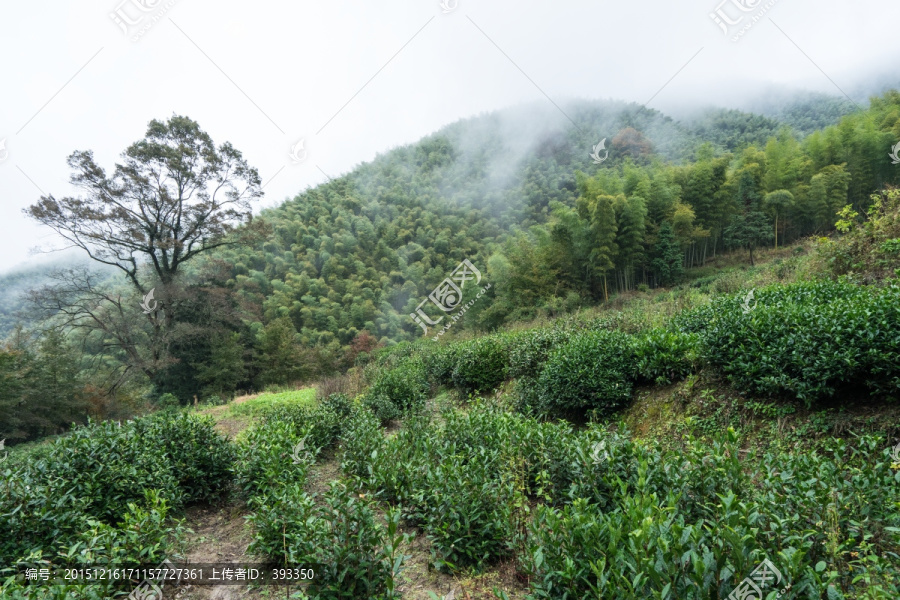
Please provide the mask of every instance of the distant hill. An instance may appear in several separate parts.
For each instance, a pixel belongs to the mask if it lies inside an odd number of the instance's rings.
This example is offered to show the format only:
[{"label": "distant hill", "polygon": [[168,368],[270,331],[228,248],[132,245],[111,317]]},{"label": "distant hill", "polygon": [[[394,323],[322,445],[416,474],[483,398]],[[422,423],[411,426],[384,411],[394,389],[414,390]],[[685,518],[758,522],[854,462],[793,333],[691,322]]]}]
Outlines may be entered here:
[{"label": "distant hill", "polygon": [[[578,194],[577,171],[599,178],[597,185],[614,195],[638,196],[650,213],[633,260],[619,256],[622,269],[647,268],[657,251],[655,233],[680,205],[680,250],[709,231],[711,247],[731,215],[749,205],[760,212],[762,197],[772,189],[789,188],[804,200],[803,212],[788,216],[794,236],[834,224],[832,204],[841,201],[844,167],[853,172],[849,194],[864,200],[876,183],[893,177],[880,148],[888,133],[872,131],[846,145],[835,135],[817,140],[804,163],[798,155],[807,151],[779,134],[788,125],[798,134],[836,121],[852,109],[845,100],[811,94],[791,96],[784,104],[768,106],[766,115],[717,108],[692,119],[676,120],[656,110],[618,101],[578,101],[556,107],[547,103],[525,105],[458,121],[414,143],[385,153],[340,178],[307,191],[262,215],[274,225],[275,236],[255,249],[232,249],[222,254],[234,266],[231,284],[251,303],[259,307],[263,324],[281,316],[292,319],[305,346],[345,346],[363,329],[382,341],[412,339],[422,334],[408,315],[465,258],[486,272],[489,259],[505,247],[513,234],[552,223],[552,206],[574,207]],[[578,286],[569,279],[540,294],[565,297]],[[492,304],[497,316],[480,321],[482,326],[509,318],[513,309]],[[571,235],[559,224],[528,242],[533,246],[541,236]],[[765,166],[766,142],[778,137],[769,168]],[[492,266],[498,273],[510,271],[501,258]],[[827,166],[826,172],[810,188],[810,178]],[[532,300],[510,297],[509,302],[526,305]],[[757,149],[742,155],[749,144]],[[596,146],[598,163],[590,156]]]},{"label": "distant hill", "polygon": [[6,273],[0,273],[0,340],[5,339],[15,328],[17,324],[30,325],[32,321],[26,310],[26,299],[28,291],[38,288],[51,282],[50,274],[55,270],[83,266],[89,266],[101,273],[107,273],[111,276],[113,272],[107,269],[99,269],[100,265],[85,259],[69,257],[36,265],[16,268]]}]

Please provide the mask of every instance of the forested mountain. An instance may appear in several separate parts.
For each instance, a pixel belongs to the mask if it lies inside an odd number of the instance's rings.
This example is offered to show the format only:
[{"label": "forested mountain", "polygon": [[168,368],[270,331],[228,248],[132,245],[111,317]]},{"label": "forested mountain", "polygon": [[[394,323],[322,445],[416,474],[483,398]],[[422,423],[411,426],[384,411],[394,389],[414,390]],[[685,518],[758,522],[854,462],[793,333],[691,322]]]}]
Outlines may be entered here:
[{"label": "forested mountain", "polygon": [[[232,231],[227,214],[213,237],[214,251],[157,281],[148,273],[135,272],[133,289],[103,291],[127,280],[68,280],[69,290],[46,290],[43,308],[75,302],[77,319],[69,323],[69,336],[48,341],[17,339],[7,347],[8,382],[44,377],[48,366],[74,363],[65,352],[74,349],[93,380],[111,388],[88,393],[95,405],[111,392],[121,404],[173,392],[181,401],[321,377],[346,369],[379,345],[421,338],[425,327],[445,317],[439,327],[426,328],[428,337],[452,321],[454,331],[491,330],[520,320],[557,314],[605,301],[618,292],[677,284],[686,270],[727,249],[745,249],[752,264],[755,249],[831,232],[839,218],[845,221],[868,208],[873,193],[900,182],[900,172],[889,155],[900,137],[900,93],[893,91],[872,99],[870,107],[804,136],[801,128],[833,119],[842,110],[839,100],[814,98],[782,113],[800,132],[778,118],[721,109],[684,122],[638,105],[612,101],[523,106],[459,121],[411,145],[392,150],[338,178],[303,193]],[[480,273],[482,283],[461,289],[465,313],[452,319],[428,297],[465,259]],[[147,136],[192,135],[190,143],[212,144],[195,122],[177,116],[168,123],[152,122]],[[173,150],[142,142],[129,148],[134,173]],[[154,288],[166,321],[154,321],[154,310],[140,312]],[[22,401],[17,386],[0,391],[0,407]],[[254,169],[239,167],[252,195],[259,182]],[[50,215],[59,208],[50,200],[33,214]],[[219,241],[244,229],[248,236],[223,246]],[[97,169],[86,153],[80,156],[89,175]],[[227,145],[219,149],[235,160],[243,160]]]},{"label": "forested mountain", "polygon": [[864,102],[857,103],[844,96],[832,96],[818,92],[778,91],[771,90],[749,105],[749,112],[770,118],[789,126],[799,135],[803,136],[837,123],[841,118],[867,106]]},{"label": "forested mountain", "polygon": [[[457,264],[468,257],[494,285],[489,298],[465,314],[466,325],[490,327],[545,310],[599,300],[616,289],[672,283],[684,267],[699,264],[724,246],[753,248],[795,238],[832,229],[837,210],[846,204],[865,207],[872,192],[899,179],[888,154],[900,135],[900,96],[894,91],[874,100],[872,107],[802,139],[777,119],[725,110],[685,125],[654,111],[620,103],[583,103],[562,107],[575,124],[551,109],[528,108],[482,116],[456,123],[410,146],[393,150],[339,179],[309,191],[262,216],[273,224],[275,235],[259,248],[233,250],[222,256],[234,265],[232,285],[263,309],[262,323],[286,316],[296,328],[304,345],[346,345],[363,329],[383,341],[415,338],[423,332],[408,315]],[[812,99],[789,110],[795,122],[819,120],[818,108],[843,106],[840,101]],[[597,165],[590,157],[592,147],[605,137],[608,159]]]}]

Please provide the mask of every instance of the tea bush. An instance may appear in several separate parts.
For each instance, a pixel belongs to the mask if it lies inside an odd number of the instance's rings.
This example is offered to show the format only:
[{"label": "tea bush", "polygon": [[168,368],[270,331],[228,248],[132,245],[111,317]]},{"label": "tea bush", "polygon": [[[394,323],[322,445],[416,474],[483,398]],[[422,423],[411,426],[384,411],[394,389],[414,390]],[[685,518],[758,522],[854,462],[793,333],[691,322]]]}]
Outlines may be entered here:
[{"label": "tea bush", "polygon": [[352,401],[343,394],[332,394],[316,405],[301,404],[291,405],[277,405],[267,410],[263,411],[261,421],[263,425],[284,422],[291,424],[295,433],[308,437],[305,443],[319,450],[325,450],[333,448],[337,442],[344,424],[354,409]]},{"label": "tea bush", "polygon": [[[522,560],[536,598],[578,598],[588,596],[631,600],[650,597],[675,600],[725,597],[766,557],[777,566],[796,598],[892,598],[900,591],[900,570],[898,564],[900,511],[893,500],[900,486],[900,473],[890,470],[884,438],[862,437],[854,448],[839,440],[816,452],[771,452],[762,457],[741,454],[738,436],[733,431],[709,446],[690,439],[680,452],[664,451],[655,445],[613,443],[594,450],[592,462],[602,469],[614,468],[616,472],[586,472],[568,503],[558,508],[539,504],[529,525],[528,545]],[[606,503],[598,503],[590,487],[602,484]]]},{"label": "tea bush", "polygon": [[[214,430],[211,421],[194,415],[165,412],[121,424],[110,422],[77,427],[69,435],[59,438],[35,459],[0,471],[0,529],[5,533],[0,539],[0,564],[10,565],[24,559],[44,561],[60,566],[67,564],[149,563],[162,560],[169,552],[169,543],[182,532],[180,524],[169,517],[171,510],[192,501],[208,500],[222,493],[228,484],[233,457],[229,443]],[[112,585],[109,590],[122,588],[125,582]]]},{"label": "tea bush", "polygon": [[466,567],[481,568],[487,563],[509,553],[511,534],[510,515],[516,489],[502,448],[510,444],[510,423],[519,418],[498,411],[488,412],[477,406],[468,415],[453,410],[445,415],[447,422],[442,426],[427,422],[424,417],[413,420],[394,436],[385,441],[372,417],[359,415],[357,422],[349,427],[345,447],[344,470],[378,497],[401,506],[404,518],[422,528],[432,542],[434,566],[450,571]]},{"label": "tea bush", "polygon": [[628,335],[617,332],[603,331],[591,331],[576,335],[573,339],[552,352],[537,381],[537,390],[541,413],[554,416],[586,409],[593,409],[601,416],[610,414],[621,407],[631,398],[632,383],[630,376],[631,343]]},{"label": "tea bush", "polygon": [[805,401],[808,405],[841,392],[862,389],[886,397],[896,397],[900,391],[900,286],[894,285],[884,288],[865,287],[843,282],[822,281],[784,286],[775,286],[755,291],[755,303],[745,303],[746,297],[735,296],[718,299],[708,306],[681,315],[675,321],[682,331],[699,333],[704,359],[728,375],[734,385],[758,395],[787,395]]},{"label": "tea bush", "polygon": [[510,553],[512,536],[512,510],[516,494],[515,479],[505,472],[502,457],[483,447],[471,454],[450,454],[440,463],[427,471],[419,493],[422,525],[432,543],[433,564],[437,568],[451,571],[466,567],[482,569],[486,564]]},{"label": "tea bush", "polygon": [[634,337],[633,352],[633,376],[638,382],[653,383],[661,385],[680,380],[698,369],[699,363],[699,337],[695,334],[656,328]]},{"label": "tea bush", "polygon": [[416,358],[406,358],[396,366],[386,371],[381,371],[365,394],[362,401],[364,405],[371,407],[379,418],[384,422],[394,419],[406,412],[415,412],[423,408],[430,389],[425,376],[424,368],[421,361]]},{"label": "tea bush", "polygon": [[762,456],[742,449],[740,436],[732,429],[710,442],[686,437],[677,449],[633,439],[626,430],[610,431],[596,424],[577,431],[565,423],[544,423],[477,401],[466,410],[448,409],[440,422],[417,417],[395,435],[385,439],[375,417],[360,410],[345,429],[343,469],[361,487],[398,506],[409,523],[420,527],[431,541],[434,565],[442,570],[480,569],[499,559],[514,556],[531,583],[534,598],[696,599],[725,598],[766,557],[778,567],[797,598],[894,598],[900,589],[900,505],[900,472],[891,466],[886,439],[865,435],[852,444],[839,440],[802,452],[774,449]]},{"label": "tea bush", "polygon": [[[315,437],[315,423],[308,420],[306,413],[288,412],[282,407],[268,414],[267,420],[251,429],[241,443],[241,465],[237,478],[248,497],[248,504],[252,511],[248,519],[254,530],[253,540],[248,550],[283,564],[314,566],[317,578],[305,589],[313,598],[393,598],[396,578],[404,557],[399,551],[403,538],[398,533],[399,516],[389,512],[387,525],[381,525],[371,501],[357,496],[341,484],[334,484],[321,503],[304,489],[309,470],[314,463],[318,448],[306,443]],[[332,397],[322,405],[323,410],[337,415],[347,408],[348,432],[360,428],[352,424],[360,418],[356,413],[369,416],[373,425],[378,428],[378,421],[368,410],[352,410],[343,398]],[[294,412],[306,407],[294,407]]]},{"label": "tea bush", "polygon": [[478,338],[459,344],[456,350],[456,362],[453,368],[451,379],[454,386],[463,394],[489,393],[496,389],[506,378],[508,356],[503,337],[499,335],[493,335]]},{"label": "tea bush", "polygon": [[453,381],[452,377],[457,360],[459,345],[453,344],[442,345],[434,344],[430,349],[422,352],[422,359],[427,379],[436,385],[451,385]]},{"label": "tea bush", "polygon": [[276,407],[287,406],[314,406],[316,397],[316,389],[312,387],[278,392],[266,392],[237,404],[232,403],[228,409],[230,414],[236,416],[260,416]]},{"label": "tea bush", "polygon": [[160,409],[165,410],[177,409],[181,404],[178,398],[174,394],[166,393],[161,395],[157,401],[157,405]]},{"label": "tea bush", "polygon": [[572,331],[560,326],[555,326],[551,328],[541,328],[524,331],[516,335],[511,342],[509,350],[509,376],[515,378],[536,378],[539,374],[553,349],[571,339]]},{"label": "tea bush", "polygon": [[232,465],[235,457],[233,448],[226,438],[216,431],[210,418],[184,414],[163,414],[136,421],[134,425],[148,445],[157,443],[166,457],[165,461],[176,477],[178,487],[184,495],[183,500],[189,502],[210,501],[223,494],[229,483]]},{"label": "tea bush", "polygon": [[248,429],[238,447],[238,459],[235,470],[235,479],[240,490],[247,495],[252,503],[254,498],[264,497],[273,486],[281,485],[305,484],[308,471],[319,448],[305,442],[311,432],[311,427],[298,431],[290,421],[271,420]]}]

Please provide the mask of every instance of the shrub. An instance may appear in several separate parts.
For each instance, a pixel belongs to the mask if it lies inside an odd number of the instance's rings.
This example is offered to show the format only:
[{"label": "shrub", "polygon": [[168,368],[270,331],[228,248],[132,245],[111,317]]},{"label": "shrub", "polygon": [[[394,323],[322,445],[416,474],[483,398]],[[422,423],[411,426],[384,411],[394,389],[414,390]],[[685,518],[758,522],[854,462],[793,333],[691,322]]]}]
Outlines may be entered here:
[{"label": "shrub", "polygon": [[299,445],[309,435],[309,430],[297,432],[291,422],[274,420],[257,425],[248,429],[238,448],[238,459],[235,473],[238,486],[251,499],[265,497],[267,491],[275,486],[284,485],[303,484],[318,449],[309,444]]},{"label": "shrub", "polygon": [[309,387],[296,390],[292,390],[277,392],[266,392],[238,404],[232,404],[229,408],[230,414],[245,416],[260,416],[279,406],[314,406],[316,397],[316,388]]},{"label": "shrub", "polygon": [[414,412],[422,409],[428,396],[429,388],[421,362],[415,359],[409,358],[403,361],[396,367],[379,373],[374,382],[364,395],[363,404],[371,408],[379,417],[384,422],[394,419],[406,412]]},{"label": "shrub", "polygon": [[635,336],[633,348],[633,375],[636,380],[654,383],[659,385],[671,383],[682,379],[696,370],[699,362],[699,335],[657,328]]},{"label": "shrub", "polygon": [[45,477],[50,481],[57,481],[60,489],[49,493],[49,499],[68,494],[86,500],[85,512],[97,519],[113,525],[127,504],[143,502],[146,489],[165,490],[167,500],[174,505],[181,505],[185,495],[179,485],[179,478],[166,456],[164,441],[155,439],[165,427],[154,427],[149,418],[126,422],[122,427],[113,422],[95,423],[74,429],[70,434],[57,440],[47,461]]},{"label": "shrub", "polygon": [[306,439],[306,445],[316,451],[330,449],[337,443],[343,427],[347,419],[355,409],[351,401],[344,394],[332,394],[315,406],[304,404],[277,405],[263,412],[262,424],[289,423],[293,428],[295,434]]},{"label": "shrub", "polygon": [[221,495],[227,487],[234,459],[233,447],[227,439],[215,430],[213,420],[209,417],[203,417],[194,415],[164,413],[137,421],[134,426],[139,429],[147,444],[157,444],[166,457],[168,468],[174,473],[185,502],[209,501]]},{"label": "shrub", "polygon": [[681,315],[676,321],[682,331],[700,333],[703,358],[729,376],[734,385],[759,395],[788,395],[805,401],[808,405],[842,391],[867,388],[872,393],[894,398],[900,390],[900,288],[896,285],[881,289],[857,286],[846,282],[816,282],[766,288],[754,291],[755,299],[749,303],[745,294],[716,300],[710,306]]},{"label": "shrub", "polygon": [[557,326],[550,328],[541,328],[526,331],[515,335],[511,342],[509,350],[509,376],[515,378],[534,378],[538,377],[552,350],[570,339],[573,332],[562,327]]},{"label": "shrub", "polygon": [[515,481],[510,475],[504,474],[501,456],[481,448],[465,456],[457,454],[450,455],[434,468],[429,470],[424,481],[422,520],[424,529],[432,543],[433,564],[437,569],[453,571],[468,567],[481,570],[487,563],[510,553],[512,537],[512,510],[516,494]]},{"label": "shrub", "polygon": [[345,475],[361,480],[368,479],[371,475],[370,462],[381,452],[386,443],[379,419],[372,411],[364,407],[356,412],[350,417],[341,434],[340,443],[342,454],[341,468]]},{"label": "shrub", "polygon": [[449,344],[447,345],[433,345],[432,348],[422,354],[423,366],[425,370],[427,378],[436,385],[451,385],[453,381],[452,376],[457,361],[457,357],[460,346],[457,344]]},{"label": "shrub", "polygon": [[556,415],[593,408],[599,416],[608,415],[623,406],[631,396],[632,384],[629,378],[631,346],[628,336],[618,332],[594,331],[577,334],[572,340],[553,351],[539,377],[537,383],[540,411],[546,415]]},{"label": "shrub", "polygon": [[[890,470],[884,438],[861,436],[855,448],[836,440],[820,451],[772,452],[762,457],[740,453],[740,440],[733,430],[709,445],[688,438],[686,448],[664,453],[657,445],[638,443],[589,430],[584,435],[604,442],[593,450],[590,463],[573,489],[572,502],[559,507],[536,506],[522,560],[523,570],[530,576],[533,598],[569,598],[598,597],[631,600],[642,598],[688,599],[725,598],[765,558],[772,560],[783,576],[780,587],[790,584],[795,597],[816,598],[897,597],[899,579],[894,559],[897,540],[875,534],[882,528],[893,533],[900,517],[889,500],[900,485],[900,476]],[[591,487],[600,485],[606,502],[598,503]]]},{"label": "shrub", "polygon": [[334,483],[320,502],[303,491],[302,485],[295,483],[259,497],[254,514],[249,519],[257,531],[248,550],[287,565],[307,565],[315,568],[315,579],[304,589],[312,598],[329,599],[352,598],[396,598],[395,581],[405,557],[400,552],[400,545],[406,541],[399,533],[399,511],[388,511],[386,525],[382,525],[371,502],[338,483]]},{"label": "shrub", "polygon": [[0,541],[0,564],[14,564],[29,556],[54,563],[103,564],[115,560],[133,563],[145,563],[160,559],[169,553],[169,544],[181,531],[179,524],[166,520],[170,510],[190,501],[210,499],[220,493],[228,483],[232,457],[229,443],[213,429],[211,421],[194,415],[165,412],[122,424],[108,422],[75,428],[69,435],[56,440],[47,451],[34,460],[0,471],[0,528],[5,534]]},{"label": "shrub", "polygon": [[507,361],[507,352],[502,338],[496,335],[479,338],[460,344],[456,354],[457,358],[451,377],[454,386],[464,394],[481,393],[489,393],[495,389],[506,379]]},{"label": "shrub", "polygon": [[157,401],[157,406],[163,410],[176,409],[180,406],[180,402],[174,394],[166,393],[161,395]]}]

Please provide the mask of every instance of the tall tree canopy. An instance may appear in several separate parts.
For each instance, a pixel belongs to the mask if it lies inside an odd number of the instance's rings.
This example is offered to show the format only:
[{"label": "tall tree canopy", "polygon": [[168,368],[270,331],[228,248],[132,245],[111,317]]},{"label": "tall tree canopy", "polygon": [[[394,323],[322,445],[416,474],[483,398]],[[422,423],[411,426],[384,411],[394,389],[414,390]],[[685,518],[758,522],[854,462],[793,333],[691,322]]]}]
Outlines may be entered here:
[{"label": "tall tree canopy", "polygon": [[175,115],[166,122],[151,120],[144,138],[129,146],[109,176],[95,161],[92,151],[75,151],[67,160],[73,170],[70,182],[84,193],[80,196],[59,198],[49,194],[24,212],[52,229],[95,261],[121,270],[133,291],[145,297],[152,290],[156,296],[145,304],[146,317],[140,327],[139,301],[124,301],[120,294],[96,286],[87,270],[73,270],[58,278],[60,285],[47,287],[34,295],[37,305],[52,313],[62,313],[66,327],[87,333],[101,331],[107,346],[120,350],[129,366],[138,368],[152,380],[169,359],[168,352],[178,320],[179,305],[186,299],[184,283],[177,280],[186,262],[224,246],[248,242],[264,232],[261,222],[252,223],[251,203],[262,196],[259,175],[229,142],[217,147],[194,120]]}]

